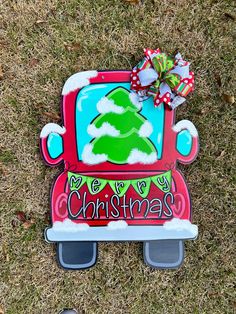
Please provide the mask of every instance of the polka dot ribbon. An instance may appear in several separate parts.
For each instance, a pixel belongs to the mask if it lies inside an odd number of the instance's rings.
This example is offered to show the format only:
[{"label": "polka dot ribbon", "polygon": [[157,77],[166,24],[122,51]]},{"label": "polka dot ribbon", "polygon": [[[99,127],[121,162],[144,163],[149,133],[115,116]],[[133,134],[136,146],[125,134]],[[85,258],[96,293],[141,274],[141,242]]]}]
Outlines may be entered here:
[{"label": "polka dot ribbon", "polygon": [[165,102],[171,109],[174,109],[185,101],[185,97],[194,89],[194,73],[189,71],[189,62],[183,60],[181,54],[179,53],[174,56],[169,56],[161,52],[159,48],[155,50],[149,49],[144,49],[145,56],[133,69],[131,73],[131,89],[137,93],[142,100],[151,95],[154,97],[154,106],[158,106]]}]

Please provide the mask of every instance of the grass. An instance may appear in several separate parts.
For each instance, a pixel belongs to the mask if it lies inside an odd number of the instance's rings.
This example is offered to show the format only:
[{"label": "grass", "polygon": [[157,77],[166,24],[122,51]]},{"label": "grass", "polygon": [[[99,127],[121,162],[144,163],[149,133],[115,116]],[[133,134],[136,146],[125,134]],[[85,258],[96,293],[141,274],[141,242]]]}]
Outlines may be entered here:
[{"label": "grass", "polygon": [[[221,95],[222,91],[235,96],[235,8],[232,0],[162,0],[145,0],[139,5],[132,5],[120,0],[81,0],[55,1],[27,0],[11,1],[1,1],[0,42],[0,62],[4,74],[1,82],[0,117],[0,168],[1,174],[0,195],[0,312],[9,314],[32,313],[57,313],[64,307],[75,307],[81,314],[102,313],[167,313],[235,313],[235,254],[233,229],[235,217],[235,123],[233,119],[236,107],[223,101]],[[60,91],[67,77],[77,71],[88,69],[112,69],[133,67],[141,57],[143,47],[159,47],[170,53],[178,49],[191,63],[196,75],[196,92],[189,97],[188,104],[178,108],[177,119],[186,118],[194,122],[200,132],[201,148],[198,159],[190,166],[180,166],[190,186],[193,204],[193,220],[199,227],[199,237],[197,241],[186,243],[186,259],[181,269],[174,271],[157,271],[149,269],[142,262],[141,245],[136,243],[99,244],[99,260],[96,267],[84,272],[66,272],[57,267],[53,246],[45,243],[42,234],[46,226],[45,215],[49,208],[49,189],[58,170],[46,167],[39,154],[38,139],[41,128],[48,122],[58,122]],[[21,226],[11,226],[18,210],[23,210],[37,222],[27,230]],[[76,44],[76,49],[66,49],[66,45]],[[220,75],[222,87],[217,84],[216,75]],[[55,121],[44,113],[54,113]]]}]

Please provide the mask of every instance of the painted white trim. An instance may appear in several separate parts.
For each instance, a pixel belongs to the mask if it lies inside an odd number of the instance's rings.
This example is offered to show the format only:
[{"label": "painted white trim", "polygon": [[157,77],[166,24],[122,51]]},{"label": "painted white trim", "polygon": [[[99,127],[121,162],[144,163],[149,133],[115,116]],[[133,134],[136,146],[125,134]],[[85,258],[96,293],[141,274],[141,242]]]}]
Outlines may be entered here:
[{"label": "painted white trim", "polygon": [[118,229],[114,229],[107,227],[91,227],[85,230],[77,231],[73,231],[69,230],[63,231],[55,230],[54,227],[45,229],[45,235],[46,241],[51,242],[74,241],[138,241],[161,240],[167,240],[181,239],[179,240],[195,239],[198,234],[198,227],[190,223],[193,228],[178,230],[168,229],[163,226],[127,226],[126,228]]},{"label": "painted white trim", "polygon": [[79,72],[74,74],[68,78],[63,87],[62,91],[62,95],[65,95],[72,91],[77,90],[75,89],[81,88],[90,84],[90,78],[96,77],[98,74],[98,72],[96,71],[86,71],[82,72]]},{"label": "painted white trim", "polygon": [[173,131],[177,132],[177,133],[181,131],[182,130],[187,129],[193,137],[198,137],[198,132],[194,125],[191,121],[187,120],[182,120],[177,123],[177,124],[172,127]]},{"label": "painted white trim", "polygon": [[64,126],[62,127],[57,124],[53,123],[49,123],[45,125],[41,131],[40,136],[40,138],[44,138],[48,136],[51,133],[63,134],[67,131],[66,130]]}]

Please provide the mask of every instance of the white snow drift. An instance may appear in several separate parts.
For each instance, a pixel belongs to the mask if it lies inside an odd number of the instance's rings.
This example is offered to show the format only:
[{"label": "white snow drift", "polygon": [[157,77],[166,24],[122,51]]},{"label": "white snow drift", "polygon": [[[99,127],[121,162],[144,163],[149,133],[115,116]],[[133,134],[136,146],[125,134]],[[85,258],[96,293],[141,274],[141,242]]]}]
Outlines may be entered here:
[{"label": "white snow drift", "polygon": [[173,126],[173,130],[176,132],[180,132],[182,130],[187,129],[193,137],[197,137],[198,136],[198,132],[194,125],[191,121],[187,120],[182,120],[177,123],[177,124]]},{"label": "white snow drift", "polygon": [[170,221],[168,221],[164,223],[163,228],[167,230],[183,231],[185,230],[190,232],[194,235],[197,236],[198,232],[198,227],[195,225],[191,224],[191,222],[190,221],[185,219],[174,218]]},{"label": "white snow drift", "polygon": [[66,130],[64,126],[62,127],[57,124],[53,123],[49,123],[45,125],[42,130],[40,134],[40,138],[44,138],[47,137],[50,133],[54,133],[63,134],[67,131]]},{"label": "white snow drift", "polygon": [[148,121],[146,120],[142,125],[140,128],[138,133],[140,137],[149,137],[153,131],[153,129],[152,124]]},{"label": "white snow drift", "polygon": [[157,159],[157,155],[156,152],[153,152],[150,154],[149,155],[135,148],[136,149],[132,149],[130,154],[128,158],[128,164],[142,163],[143,164],[150,164],[154,163]]},{"label": "white snow drift", "polygon": [[135,93],[130,93],[129,96],[129,98],[133,105],[136,106],[139,111],[142,107],[142,102],[139,101],[139,98],[137,94]]},{"label": "white snow drift", "polygon": [[108,156],[105,154],[95,154],[92,152],[93,148],[93,145],[91,144],[86,144],[83,151],[82,155],[82,159],[84,163],[92,165],[101,163],[107,161]]},{"label": "white snow drift", "polygon": [[102,97],[97,104],[97,108],[98,112],[102,114],[111,112],[115,113],[120,114],[124,112],[124,108],[121,107],[116,105],[113,100],[110,100],[106,97]]},{"label": "white snow drift", "polygon": [[113,221],[109,222],[107,226],[109,230],[110,229],[113,230],[124,229],[128,227],[128,225],[126,221],[122,220],[117,220],[119,221]]},{"label": "white snow drift", "polygon": [[91,124],[88,126],[87,130],[88,134],[95,138],[101,137],[101,136],[105,135],[109,135],[113,137],[116,137],[120,135],[120,131],[118,130],[108,122],[104,122],[99,129],[95,125]]},{"label": "white snow drift", "polygon": [[76,73],[68,78],[63,87],[62,94],[63,95],[65,95],[72,91],[76,90],[77,88],[81,88],[90,84],[90,78],[96,77],[98,74],[98,72],[96,71],[86,71],[82,72]]},{"label": "white snow drift", "polygon": [[54,231],[72,232],[83,231],[85,231],[89,229],[89,225],[86,223],[75,223],[70,220],[68,218],[63,221],[62,222],[58,221],[53,224],[53,227]]}]

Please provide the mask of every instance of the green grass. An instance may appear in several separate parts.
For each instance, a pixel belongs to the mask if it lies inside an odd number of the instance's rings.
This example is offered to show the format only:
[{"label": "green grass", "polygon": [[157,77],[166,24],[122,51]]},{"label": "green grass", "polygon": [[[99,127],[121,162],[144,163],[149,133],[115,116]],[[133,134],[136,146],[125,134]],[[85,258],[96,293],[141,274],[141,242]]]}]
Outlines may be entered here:
[{"label": "green grass", "polygon": [[[235,105],[227,104],[221,97],[222,91],[235,96],[235,20],[226,17],[225,13],[235,14],[234,0],[183,0],[173,1],[145,0],[139,5],[131,5],[122,0],[85,0],[3,1],[0,7],[1,22],[0,39],[0,63],[3,68],[4,76],[0,84],[1,93],[0,106],[0,164],[1,168],[0,187],[0,307],[6,314],[35,313],[57,313],[64,307],[75,307],[81,314],[106,313],[156,314],[183,313],[235,313],[235,250],[234,246],[235,194]],[[39,153],[38,140],[40,130],[47,122],[57,122],[46,116],[45,112],[60,114],[60,93],[66,78],[75,72],[90,69],[123,69],[132,67],[141,59],[143,47],[159,47],[170,54],[178,48],[185,58],[191,61],[196,77],[196,91],[188,98],[188,103],[177,109],[177,119],[190,119],[199,131],[201,148],[198,159],[191,166],[180,166],[189,184],[192,197],[193,220],[199,227],[199,240],[186,243],[186,257],[183,267],[175,271],[159,271],[151,270],[143,264],[140,244],[134,243],[103,243],[99,245],[99,259],[96,267],[82,272],[67,272],[57,267],[53,246],[45,243],[43,239],[43,230],[46,225],[44,215],[49,209],[49,192],[54,176],[60,171],[45,166]],[[12,225],[17,210],[23,210],[35,220],[36,224],[28,229]],[[78,50],[68,51],[64,45],[80,43]],[[221,76],[222,88],[217,85],[216,74]],[[29,65],[33,58],[39,61],[33,66]]]}]

